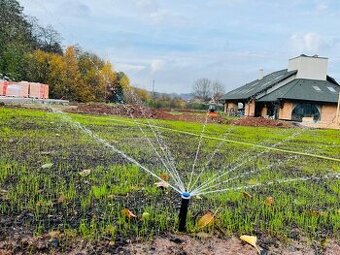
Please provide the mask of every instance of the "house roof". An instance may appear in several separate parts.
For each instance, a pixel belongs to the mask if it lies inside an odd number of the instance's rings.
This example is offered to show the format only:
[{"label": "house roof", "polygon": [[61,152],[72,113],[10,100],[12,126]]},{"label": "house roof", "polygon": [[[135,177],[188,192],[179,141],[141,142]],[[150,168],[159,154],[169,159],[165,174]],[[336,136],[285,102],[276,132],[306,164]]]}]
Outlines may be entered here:
[{"label": "house roof", "polygon": [[225,94],[221,99],[224,100],[231,100],[236,99],[238,100],[247,99],[256,95],[261,92],[266,90],[274,85],[279,82],[297,73],[297,71],[292,71],[288,72],[287,68],[282,70],[278,71],[272,73],[265,76],[261,79],[260,80],[258,79],[244,85]]},{"label": "house roof", "polygon": [[322,102],[337,103],[340,87],[336,82],[334,84],[329,77],[326,81],[319,80],[297,79],[294,80],[266,95],[256,101],[265,102],[276,101],[280,99],[302,100]]}]

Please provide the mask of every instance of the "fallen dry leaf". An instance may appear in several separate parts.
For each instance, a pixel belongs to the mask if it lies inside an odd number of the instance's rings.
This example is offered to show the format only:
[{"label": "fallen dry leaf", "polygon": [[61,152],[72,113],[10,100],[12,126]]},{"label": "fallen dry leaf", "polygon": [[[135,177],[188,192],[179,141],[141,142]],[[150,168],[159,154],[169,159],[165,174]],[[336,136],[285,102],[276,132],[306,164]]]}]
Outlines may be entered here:
[{"label": "fallen dry leaf", "polygon": [[239,237],[241,238],[240,239],[245,242],[251,245],[256,248],[257,252],[260,254],[261,252],[258,246],[257,245],[257,237],[255,236],[243,235]]},{"label": "fallen dry leaf", "polygon": [[41,166],[42,169],[47,169],[52,167],[53,165],[53,163],[48,163]]},{"label": "fallen dry leaf", "polygon": [[161,175],[160,173],[160,178],[165,181],[169,181],[170,177],[167,173],[162,173]]},{"label": "fallen dry leaf", "polygon": [[60,196],[57,201],[58,204],[60,204],[64,203],[65,199],[65,196],[64,195],[60,195]]},{"label": "fallen dry leaf", "polygon": [[80,176],[85,177],[90,175],[91,171],[91,169],[86,169],[80,172],[79,173]]},{"label": "fallen dry leaf", "polygon": [[211,212],[208,212],[202,216],[197,222],[197,227],[201,229],[213,224],[214,222],[215,215]]},{"label": "fallen dry leaf", "polygon": [[311,216],[325,216],[326,214],[326,212],[317,210],[311,210],[307,211],[307,214]]},{"label": "fallen dry leaf", "polygon": [[128,209],[126,208],[121,211],[123,216],[127,217],[129,219],[138,217]]},{"label": "fallen dry leaf", "polygon": [[254,197],[250,194],[250,193],[243,191],[242,193],[244,197],[250,199]]},{"label": "fallen dry leaf", "polygon": [[265,201],[266,205],[271,206],[272,206],[274,202],[274,198],[272,196],[268,196]]},{"label": "fallen dry leaf", "polygon": [[52,231],[47,234],[49,235],[51,239],[58,238],[59,238],[60,234],[60,231]]}]

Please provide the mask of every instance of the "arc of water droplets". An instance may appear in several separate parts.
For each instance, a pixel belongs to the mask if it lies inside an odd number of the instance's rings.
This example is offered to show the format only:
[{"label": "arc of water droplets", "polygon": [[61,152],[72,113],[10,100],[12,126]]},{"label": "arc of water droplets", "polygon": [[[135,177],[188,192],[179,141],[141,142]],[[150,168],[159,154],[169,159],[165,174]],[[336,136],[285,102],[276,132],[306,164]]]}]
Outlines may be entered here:
[{"label": "arc of water droplets", "polygon": [[[142,115],[144,115],[145,119],[147,122],[160,148],[163,153],[165,158],[168,163],[169,169],[158,152],[151,141],[142,129],[140,123],[137,122],[134,118],[132,114],[130,114],[132,118],[137,125],[145,136],[157,155],[159,155],[159,158],[168,171],[171,177],[175,180],[176,184],[180,189],[183,193],[185,190],[185,188],[183,183],[177,171],[172,158],[169,152],[167,147],[161,139],[159,134],[157,135],[155,130],[153,129],[154,125],[151,125],[149,120],[146,117],[146,113],[142,108],[141,106]],[[137,99],[135,93],[129,90],[129,91],[136,101],[138,104]]]},{"label": "arc of water droplets", "polygon": [[134,98],[137,103],[139,103],[140,108],[144,117],[154,136],[164,156],[167,161],[172,172],[174,177],[174,180],[177,180],[179,186],[184,193],[185,189],[185,188],[182,180],[178,173],[178,172],[174,163],[174,159],[172,158],[171,153],[166,145],[162,139],[160,133],[156,134],[156,132],[154,129],[155,125],[151,125],[149,119],[146,118],[146,114],[141,105],[143,105],[143,102],[138,101],[138,99],[134,92],[130,90],[129,91]]},{"label": "arc of water droplets", "polygon": [[[226,180],[209,187],[204,188],[200,190],[200,194],[201,193],[212,188],[214,188],[220,186],[222,184],[228,183],[228,182],[237,180],[242,178],[248,175],[250,175],[254,173],[258,173],[260,171],[259,169],[257,170],[249,171],[245,173],[241,174],[237,176]],[[268,170],[269,169],[276,164],[274,162],[263,168]],[[289,157],[288,156],[288,160],[297,157],[294,155]],[[278,166],[284,162],[282,161],[281,161],[276,165]]]},{"label": "arc of water droplets", "polygon": [[189,193],[194,194],[198,194],[202,188],[206,187],[217,180],[225,176],[231,172],[232,172],[241,166],[247,163],[270,150],[270,148],[272,148],[282,144],[283,143],[289,140],[302,133],[303,128],[300,132],[297,132],[288,137],[282,141],[279,141],[281,142],[275,144],[266,150],[263,151],[257,154],[252,157],[250,157],[246,160],[240,163],[226,172],[219,176],[216,174],[204,183],[202,184],[194,190]]},{"label": "arc of water droplets", "polygon": [[335,173],[337,174],[330,174],[320,177],[305,177],[286,179],[282,179],[269,182],[265,183],[261,183],[257,184],[244,186],[234,187],[223,189],[216,190],[200,193],[194,194],[197,195],[204,195],[221,192],[229,191],[233,191],[245,189],[249,189],[262,186],[267,186],[277,184],[286,183],[303,181],[314,180],[322,180],[334,178],[339,179],[340,177],[340,173]]},{"label": "arc of water droplets", "polygon": [[208,116],[209,116],[207,112],[206,114],[205,121],[200,135],[198,144],[197,149],[195,155],[194,161],[192,166],[192,170],[190,176],[189,182],[187,187],[187,191],[189,191],[191,187],[191,184],[197,160],[201,145],[202,141],[202,138],[205,131],[206,125],[207,127]]},{"label": "arc of water droplets", "polygon": [[[192,185],[192,187],[194,187],[200,178],[201,176],[215,156],[216,154],[224,143],[225,141],[223,140],[221,141],[220,141],[218,145],[217,145],[215,149],[211,154],[207,162],[202,168],[200,172],[196,178]],[[231,129],[230,127],[223,135],[223,138],[226,138],[235,127],[235,125],[233,125]]]},{"label": "arc of water droplets", "polygon": [[105,140],[97,135],[87,128],[82,125],[78,122],[74,121],[71,117],[65,116],[64,112],[55,109],[51,107],[51,110],[55,113],[61,114],[61,115],[64,119],[65,120],[73,125],[83,132],[96,140],[96,141],[101,143],[132,163],[136,164],[139,167],[154,177],[161,181],[163,181],[169,185],[169,186],[177,192],[181,194],[182,192],[176,187],[167,182],[162,179],[157,175],[147,168],[139,163],[138,161],[127,155],[123,152],[116,148]]}]

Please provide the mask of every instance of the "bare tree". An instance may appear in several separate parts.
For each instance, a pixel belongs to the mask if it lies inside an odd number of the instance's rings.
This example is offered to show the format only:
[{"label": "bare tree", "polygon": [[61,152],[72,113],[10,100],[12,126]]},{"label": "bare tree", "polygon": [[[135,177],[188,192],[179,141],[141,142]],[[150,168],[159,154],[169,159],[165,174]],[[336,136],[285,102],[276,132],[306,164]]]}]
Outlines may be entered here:
[{"label": "bare tree", "polygon": [[225,92],[224,85],[222,83],[218,81],[214,81],[211,86],[212,87],[211,91],[212,89],[212,99],[216,102],[218,102],[223,96]]},{"label": "bare tree", "polygon": [[212,83],[209,79],[205,78],[200,78],[194,83],[193,88],[193,93],[194,97],[204,102],[209,102],[210,98],[211,100],[211,95]]}]

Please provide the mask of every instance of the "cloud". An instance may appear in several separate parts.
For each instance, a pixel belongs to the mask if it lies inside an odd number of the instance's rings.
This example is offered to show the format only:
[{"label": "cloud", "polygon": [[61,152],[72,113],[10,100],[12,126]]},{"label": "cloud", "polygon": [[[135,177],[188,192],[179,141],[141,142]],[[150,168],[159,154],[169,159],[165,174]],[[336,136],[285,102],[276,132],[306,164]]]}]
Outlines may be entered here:
[{"label": "cloud", "polygon": [[290,37],[291,42],[294,48],[300,52],[304,52],[310,54],[315,54],[320,52],[322,44],[322,40],[320,36],[317,34],[313,32],[309,32],[305,34],[295,34]]},{"label": "cloud", "polygon": [[[340,39],[338,33],[340,9],[340,1],[332,0],[301,0],[289,2],[283,0],[271,1],[261,0],[257,1],[241,0],[186,0],[159,1],[155,0],[48,0],[20,0],[19,2],[25,7],[24,14],[36,16],[44,26],[50,24],[63,35],[65,45],[77,43],[87,50],[95,53],[106,59],[110,59],[117,70],[125,72],[129,75],[133,84],[150,87],[153,79],[157,80],[157,90],[180,91],[189,91],[189,87],[196,79],[204,76],[221,81],[228,88],[233,88],[257,77],[258,68],[263,67],[267,72],[284,68],[288,58],[302,53],[322,55],[330,59],[330,70],[339,70]],[[282,13],[282,9],[288,10]]]},{"label": "cloud", "polygon": [[118,71],[135,72],[139,72],[145,69],[146,69],[146,67],[142,65],[129,64],[125,63],[115,63],[114,65]]},{"label": "cloud", "polygon": [[74,17],[83,18],[88,17],[91,13],[90,7],[87,5],[78,1],[63,1],[59,6],[59,13],[63,14],[64,15],[68,15]]},{"label": "cloud", "polygon": [[155,12],[159,9],[158,5],[155,1],[151,0],[137,0],[136,2],[137,5],[142,11],[150,13],[148,12]]},{"label": "cloud", "polygon": [[321,14],[327,12],[329,10],[329,6],[326,2],[322,1],[320,3],[319,1],[316,5],[315,9],[317,13]]},{"label": "cloud", "polygon": [[150,66],[151,68],[151,73],[155,73],[163,69],[164,65],[165,65],[165,61],[160,59],[153,59]]}]

